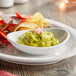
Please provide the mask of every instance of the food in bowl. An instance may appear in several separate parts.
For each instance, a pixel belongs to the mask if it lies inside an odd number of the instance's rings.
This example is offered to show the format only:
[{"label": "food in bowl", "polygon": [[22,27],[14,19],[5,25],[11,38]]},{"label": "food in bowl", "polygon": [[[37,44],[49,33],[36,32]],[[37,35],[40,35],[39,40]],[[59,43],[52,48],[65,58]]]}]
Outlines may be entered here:
[{"label": "food in bowl", "polygon": [[50,32],[46,31],[42,31],[41,29],[37,28],[38,29],[31,30],[25,33],[18,38],[17,43],[24,45],[35,47],[47,47],[54,46],[58,44],[59,44],[59,40],[55,38],[54,34]]}]

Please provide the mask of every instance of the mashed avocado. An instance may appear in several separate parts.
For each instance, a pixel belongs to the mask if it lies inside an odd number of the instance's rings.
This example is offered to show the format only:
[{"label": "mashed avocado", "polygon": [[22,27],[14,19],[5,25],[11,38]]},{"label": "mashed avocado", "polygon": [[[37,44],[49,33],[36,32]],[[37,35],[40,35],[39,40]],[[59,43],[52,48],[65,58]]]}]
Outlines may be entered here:
[{"label": "mashed avocado", "polygon": [[46,47],[53,46],[59,44],[59,40],[55,38],[53,33],[45,31],[44,31],[40,33],[36,33],[32,31],[30,31],[23,34],[23,35],[19,37],[17,43],[24,45],[35,47]]}]

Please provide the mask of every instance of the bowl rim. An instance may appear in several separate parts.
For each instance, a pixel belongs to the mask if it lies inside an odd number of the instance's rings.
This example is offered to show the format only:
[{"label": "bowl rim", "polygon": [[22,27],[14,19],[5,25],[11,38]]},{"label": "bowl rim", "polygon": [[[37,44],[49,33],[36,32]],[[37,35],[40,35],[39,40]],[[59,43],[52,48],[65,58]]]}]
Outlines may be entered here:
[{"label": "bowl rim", "polygon": [[[7,40],[11,42],[9,43],[13,43],[19,46],[21,46],[27,48],[34,48],[32,49],[36,48],[34,49],[38,48],[36,49],[42,49],[53,48],[61,46],[66,43],[69,39],[70,38],[70,34],[69,31],[66,30],[61,28],[50,28],[51,29],[57,29],[65,31],[67,34],[67,36],[65,40],[57,45],[48,47],[34,47],[25,45],[19,44],[15,42],[10,39],[9,40],[9,35],[13,33],[14,33],[16,32],[9,33],[7,36]],[[26,32],[30,30],[21,30]],[[19,32],[21,31],[16,31]],[[47,29],[46,27],[45,29]],[[49,28],[48,28],[48,29],[49,29]]]}]

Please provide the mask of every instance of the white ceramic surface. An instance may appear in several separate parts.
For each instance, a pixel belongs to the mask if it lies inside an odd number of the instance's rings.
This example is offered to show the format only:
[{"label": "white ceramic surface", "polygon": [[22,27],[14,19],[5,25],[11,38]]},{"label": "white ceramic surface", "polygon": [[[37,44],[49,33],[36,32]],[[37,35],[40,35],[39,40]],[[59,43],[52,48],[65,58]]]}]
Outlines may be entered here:
[{"label": "white ceramic surface", "polygon": [[23,45],[17,43],[17,41],[20,36],[30,30],[26,30],[14,32],[7,35],[8,42],[9,40],[10,42],[14,47],[23,52],[34,55],[49,55],[49,53],[52,57],[52,55],[56,55],[57,53],[61,54],[65,51],[57,51],[58,48],[59,50],[59,48],[67,43],[70,37],[70,33],[66,30],[65,30],[58,28],[48,28],[44,30],[48,30],[46,31],[51,32],[55,35],[56,38],[60,40],[60,44],[56,45],[57,46],[45,47],[34,47]]},{"label": "white ceramic surface", "polygon": [[29,0],[14,0],[15,3],[24,3],[28,1]]},{"label": "white ceramic surface", "polygon": [[[71,35],[68,45],[67,44],[65,45],[64,46],[62,50],[62,46],[60,49],[57,49],[62,51],[63,50],[65,51],[66,49],[67,51],[60,55],[56,55],[52,56],[48,55],[44,56],[36,56],[38,57],[34,56],[33,56],[25,54],[24,55],[21,53],[19,54],[18,52],[17,55],[12,55],[14,54],[10,55],[6,54],[2,53],[4,52],[0,53],[0,59],[2,59],[2,60],[14,63],[18,64],[31,65],[41,65],[52,64],[64,59],[71,57],[75,55],[76,55],[76,41],[75,43],[76,39],[76,30],[70,27],[69,26],[59,22],[52,20],[47,19],[51,25],[52,24],[55,28],[56,27],[68,30],[69,31]],[[2,51],[1,48],[0,51]]]},{"label": "white ceramic surface", "polygon": [[0,0],[0,7],[9,7],[13,6],[14,2],[14,0]]}]

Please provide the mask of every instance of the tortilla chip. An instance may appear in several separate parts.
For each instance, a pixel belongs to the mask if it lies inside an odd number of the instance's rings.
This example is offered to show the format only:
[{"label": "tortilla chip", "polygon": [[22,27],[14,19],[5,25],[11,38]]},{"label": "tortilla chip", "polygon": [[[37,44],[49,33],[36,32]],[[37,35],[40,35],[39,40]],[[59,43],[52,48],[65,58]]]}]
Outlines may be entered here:
[{"label": "tortilla chip", "polygon": [[16,27],[14,31],[20,30],[33,29],[37,27],[37,25],[32,23],[26,22],[24,22],[20,24],[17,26],[17,29]]},{"label": "tortilla chip", "polygon": [[31,22],[37,25],[39,26],[37,27],[41,27],[40,28],[49,26],[49,24],[46,20],[41,13],[38,12],[34,14],[31,19]]}]

